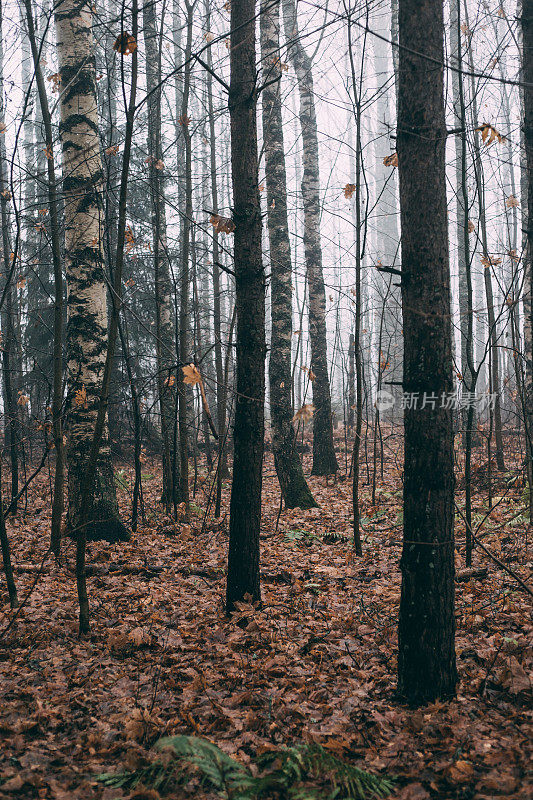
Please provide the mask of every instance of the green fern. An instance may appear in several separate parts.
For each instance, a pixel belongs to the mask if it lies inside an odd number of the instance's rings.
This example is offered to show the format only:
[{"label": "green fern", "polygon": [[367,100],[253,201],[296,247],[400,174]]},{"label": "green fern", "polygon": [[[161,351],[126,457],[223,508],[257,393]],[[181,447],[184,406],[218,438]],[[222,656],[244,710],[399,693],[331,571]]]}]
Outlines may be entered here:
[{"label": "green fern", "polygon": [[164,792],[172,785],[190,777],[191,767],[195,769],[201,780],[217,791],[220,797],[236,800],[265,800],[274,796],[288,800],[371,800],[388,796],[393,788],[393,780],[372,775],[346,763],[319,745],[303,744],[268,752],[257,759],[258,775],[254,776],[247,767],[233,759],[208,740],[190,736],[175,736],[159,740],[154,747],[172,752],[172,757],[158,760],[148,766],[132,772],[99,775],[96,779],[108,786],[131,789],[140,784]]},{"label": "green fern", "polygon": [[[267,797],[274,792],[293,800],[310,800],[315,798],[323,800],[366,800],[372,798],[383,798],[389,795],[394,788],[392,780],[379,777],[346,763],[321,746],[314,744],[303,744],[268,753],[258,759],[258,768],[263,770],[270,768],[270,772],[256,779],[255,789],[258,797]],[[321,786],[300,787],[300,783],[319,782]]]}]

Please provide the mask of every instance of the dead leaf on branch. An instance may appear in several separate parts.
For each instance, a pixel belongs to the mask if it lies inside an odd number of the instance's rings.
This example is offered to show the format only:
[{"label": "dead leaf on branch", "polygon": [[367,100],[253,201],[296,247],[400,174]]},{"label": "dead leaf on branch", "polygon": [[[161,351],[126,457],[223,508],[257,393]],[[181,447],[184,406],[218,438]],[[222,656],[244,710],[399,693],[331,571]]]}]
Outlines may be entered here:
[{"label": "dead leaf on branch", "polygon": [[476,132],[480,132],[483,143],[485,144],[487,148],[495,141],[502,143],[506,141],[506,138],[497,131],[491,124],[487,123],[483,123],[475,129]]},{"label": "dead leaf on branch", "polygon": [[134,36],[125,32],[118,36],[113,45],[113,49],[123,55],[128,55],[133,53],[137,48],[137,44],[136,40]]},{"label": "dead leaf on branch", "polygon": [[356,186],[355,184],[347,183],[344,188],[344,195],[346,199],[351,199],[351,198],[356,190]]},{"label": "dead leaf on branch", "polygon": [[314,405],[310,404],[305,404],[293,415],[292,421],[298,421],[302,420],[304,422],[311,420],[314,414],[315,409]]},{"label": "dead leaf on branch", "polygon": [[513,195],[511,195],[507,198],[506,202],[506,206],[509,208],[518,207],[520,203],[519,204],[519,200]]},{"label": "dead leaf on branch", "polygon": [[501,258],[497,258],[489,255],[481,257],[481,263],[485,269],[490,269],[491,266],[495,267],[501,264]]},{"label": "dead leaf on branch", "polygon": [[307,367],[308,366],[301,366],[300,369],[305,372],[308,376],[311,382],[315,381],[316,376],[312,369]]},{"label": "dead leaf on branch", "polygon": [[235,229],[235,224],[231,218],[222,216],[217,214],[212,214],[209,220],[212,225],[214,229],[218,233],[224,233],[231,234]]},{"label": "dead leaf on branch", "polygon": [[398,166],[398,156],[396,152],[393,152],[393,153],[383,159],[383,163],[385,166],[396,167]]},{"label": "dead leaf on branch", "polygon": [[199,371],[193,363],[192,363],[182,368],[183,374],[184,375],[183,380],[185,384],[193,386],[200,383],[202,379]]}]

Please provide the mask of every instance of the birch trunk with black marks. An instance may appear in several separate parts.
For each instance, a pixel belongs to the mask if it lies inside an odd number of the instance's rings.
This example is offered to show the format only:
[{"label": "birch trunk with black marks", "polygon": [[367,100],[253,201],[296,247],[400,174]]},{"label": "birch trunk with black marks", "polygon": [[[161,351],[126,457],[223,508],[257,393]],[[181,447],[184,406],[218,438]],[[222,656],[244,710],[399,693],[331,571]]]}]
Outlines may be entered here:
[{"label": "birch trunk with black marks", "polygon": [[86,527],[87,538],[119,541],[130,537],[120,520],[114,480],[108,431],[106,425],[101,441],[92,492],[86,496],[91,508],[81,508],[82,489],[94,432],[105,361],[108,334],[106,285],[104,276],[103,233],[102,170],[98,129],[94,48],[92,32],[92,6],[89,0],[63,0],[55,8],[58,65],[61,78],[60,109],[61,113],[60,134],[62,149],[67,296],[68,443],[67,448],[68,478],[68,525],[75,535],[82,519],[87,520]]},{"label": "birch trunk with black marks", "polygon": [[403,547],[401,560],[402,582],[399,624],[398,690],[412,704],[421,704],[454,694],[457,680],[455,652],[454,581],[454,491],[452,410],[441,407],[440,396],[453,390],[452,367],[450,291],[445,164],[446,127],[443,94],[443,0],[399,0],[399,28],[400,42],[397,145],[399,173],[402,241],[402,298],[404,329],[404,392],[437,397],[434,408],[430,402],[423,408],[406,408],[404,415],[405,442]]},{"label": "birch trunk with black marks", "polygon": [[271,281],[271,343],[269,365],[270,408],[272,421],[272,446],[276,470],[284,502],[287,508],[317,506],[306,482],[296,443],[296,436],[292,421],[291,382],[292,310],[292,268],[287,209],[287,194],[281,99],[281,62],[279,36],[280,30],[280,3],[263,0],[260,19],[261,43],[261,57],[263,70],[262,114],[267,196],[269,249]]},{"label": "birch trunk with black marks", "polygon": [[163,480],[162,501],[168,510],[182,499],[179,478],[179,462],[176,450],[175,421],[176,409],[176,352],[174,331],[175,321],[172,300],[172,288],[167,240],[164,169],[161,136],[161,55],[155,3],[150,0],[143,5],[143,18],[146,65],[148,136],[147,140],[154,269],[156,313],[156,345],[157,385],[161,423]]},{"label": "birch trunk with black marks", "polygon": [[304,244],[309,302],[309,335],[311,347],[311,371],[315,375],[312,383],[314,412],[313,423],[313,460],[312,475],[328,475],[339,470],[334,448],[330,386],[328,370],[327,347],[326,307],[320,234],[320,187],[318,138],[311,59],[303,47],[299,33],[294,0],[283,0],[284,29],[290,56],[297,78],[300,100],[300,111],[299,115],[302,134],[303,160],[303,176],[301,186],[304,211]]},{"label": "birch trunk with black marks", "polygon": [[233,475],[230,506],[229,547],[226,601],[226,611],[231,614],[236,604],[248,595],[253,602],[260,602],[259,542],[261,519],[262,464],[264,451],[265,331],[265,277],[262,259],[261,234],[261,212],[258,179],[258,158],[256,117],[257,101],[257,80],[254,0],[232,0],[230,43],[231,76],[229,98],[234,220],[234,258],[237,324],[236,352],[237,358]]}]

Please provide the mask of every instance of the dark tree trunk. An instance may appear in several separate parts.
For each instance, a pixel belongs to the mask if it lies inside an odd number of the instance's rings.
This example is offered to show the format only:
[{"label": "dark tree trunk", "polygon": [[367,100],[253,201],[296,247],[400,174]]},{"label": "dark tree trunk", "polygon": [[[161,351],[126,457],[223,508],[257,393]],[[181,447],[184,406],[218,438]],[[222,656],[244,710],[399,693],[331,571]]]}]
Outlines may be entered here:
[{"label": "dark tree trunk", "polygon": [[237,361],[233,477],[230,508],[230,532],[226,604],[228,614],[248,594],[253,601],[260,601],[259,560],[259,537],[261,517],[262,468],[264,441],[265,280],[261,246],[261,214],[258,181],[258,163],[256,117],[256,80],[255,5],[254,0],[233,0],[231,7],[231,78],[229,98],[234,219],[234,263],[236,287],[237,329],[236,349]]},{"label": "dark tree trunk", "polygon": [[327,358],[327,336],[325,306],[325,290],[322,265],[322,253],[320,237],[320,188],[318,139],[311,60],[303,47],[299,34],[294,0],[283,0],[284,25],[286,38],[289,43],[289,52],[297,77],[300,96],[300,121],[302,133],[303,163],[303,175],[301,187],[304,210],[304,231],[303,235],[309,298],[309,333],[311,348],[311,368],[314,378],[312,383],[314,412],[313,423],[313,460],[312,475],[327,475],[338,471],[338,466],[334,447],[330,388]]},{"label": "dark tree trunk", "polygon": [[527,191],[527,214],[525,219],[526,237],[526,252],[524,294],[524,329],[526,370],[525,385],[526,429],[528,452],[528,471],[530,482],[530,519],[533,519],[533,492],[531,488],[533,472],[533,272],[532,268],[533,254],[533,0],[522,0],[522,13],[521,18],[523,51],[522,55],[523,107],[523,137],[525,153],[525,180]]},{"label": "dark tree trunk", "polygon": [[292,266],[287,211],[287,194],[281,99],[281,81],[273,82],[276,75],[281,75],[281,64],[279,40],[280,12],[279,1],[273,6],[269,0],[263,0],[261,18],[261,55],[265,88],[262,94],[262,108],[268,216],[268,226],[271,273],[271,317],[272,327],[269,372],[270,406],[273,432],[272,445],[277,474],[286,508],[317,506],[305,479],[299,454],[296,447],[296,437],[292,422],[291,381],[292,309]]},{"label": "dark tree trunk", "polygon": [[167,239],[164,168],[161,137],[161,51],[155,3],[149,2],[143,6],[144,35],[146,54],[146,77],[149,94],[147,103],[148,117],[148,145],[149,175],[153,241],[156,312],[156,342],[157,376],[163,451],[163,482],[162,501],[168,509],[182,499],[175,438],[176,380],[173,369],[177,361],[174,334],[174,314]]},{"label": "dark tree trunk", "polygon": [[[401,564],[402,580],[399,628],[398,691],[412,704],[420,704],[454,694],[457,680],[454,641],[454,496],[452,409],[441,408],[441,396],[453,390],[445,158],[446,131],[443,96],[443,0],[399,0],[400,46],[397,148],[399,165],[402,243],[402,296],[404,331],[404,391],[419,396],[418,408],[405,409],[404,536]],[[434,409],[430,403],[421,409],[424,394],[437,397]]]}]

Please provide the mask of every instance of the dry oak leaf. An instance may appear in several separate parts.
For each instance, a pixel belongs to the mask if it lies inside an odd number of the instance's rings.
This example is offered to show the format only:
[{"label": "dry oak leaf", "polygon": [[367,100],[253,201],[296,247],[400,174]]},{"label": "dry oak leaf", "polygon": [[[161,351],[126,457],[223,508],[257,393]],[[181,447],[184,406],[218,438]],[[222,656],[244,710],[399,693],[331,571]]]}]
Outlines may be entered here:
[{"label": "dry oak leaf", "polygon": [[313,416],[315,409],[314,405],[310,404],[304,404],[294,415],[292,419],[293,421],[297,421],[302,420],[305,422],[310,420]]},{"label": "dry oak leaf", "polygon": [[119,145],[109,146],[105,151],[105,155],[112,156],[117,154],[119,149]]},{"label": "dry oak leaf", "polygon": [[182,368],[183,374],[183,381],[185,384],[193,386],[201,382],[201,377],[200,373],[194,364],[192,363]]},{"label": "dry oak leaf", "polygon": [[383,164],[386,166],[397,167],[398,165],[398,156],[396,152],[393,152],[393,153],[383,159]]},{"label": "dry oak leaf", "polygon": [[235,224],[231,218],[222,216],[218,214],[212,214],[209,220],[212,225],[214,229],[217,233],[224,233],[231,234],[235,229]]},{"label": "dry oak leaf", "polygon": [[356,189],[356,185],[355,184],[347,183],[344,188],[344,195],[346,199],[351,199]]},{"label": "dry oak leaf", "polygon": [[120,34],[114,42],[113,49],[123,55],[127,55],[133,53],[137,48],[137,44],[136,40],[134,36],[125,32]]},{"label": "dry oak leaf", "polygon": [[449,781],[455,784],[467,783],[472,779],[474,772],[474,767],[470,762],[463,760],[457,760],[446,769],[446,776]]},{"label": "dry oak leaf", "polygon": [[468,226],[468,230],[471,234],[472,233],[475,231],[475,227],[473,222],[470,220],[469,219]]},{"label": "dry oak leaf", "polygon": [[61,76],[59,72],[47,76],[47,80],[52,83],[52,93],[58,92],[60,87],[61,81]]},{"label": "dry oak leaf", "polygon": [[495,267],[502,263],[500,258],[493,257],[489,255],[485,255],[481,257],[481,263],[485,269],[490,269],[491,265]]},{"label": "dry oak leaf", "polygon": [[495,141],[502,143],[506,141],[506,138],[499,133],[491,124],[487,123],[483,123],[474,130],[480,132],[483,143],[488,147]]},{"label": "dry oak leaf", "polygon": [[76,391],[74,399],[74,404],[79,407],[87,408],[87,394],[85,386],[83,386]]},{"label": "dry oak leaf", "polygon": [[511,195],[507,198],[506,203],[507,208],[511,208],[519,206],[519,201],[514,195]]}]

